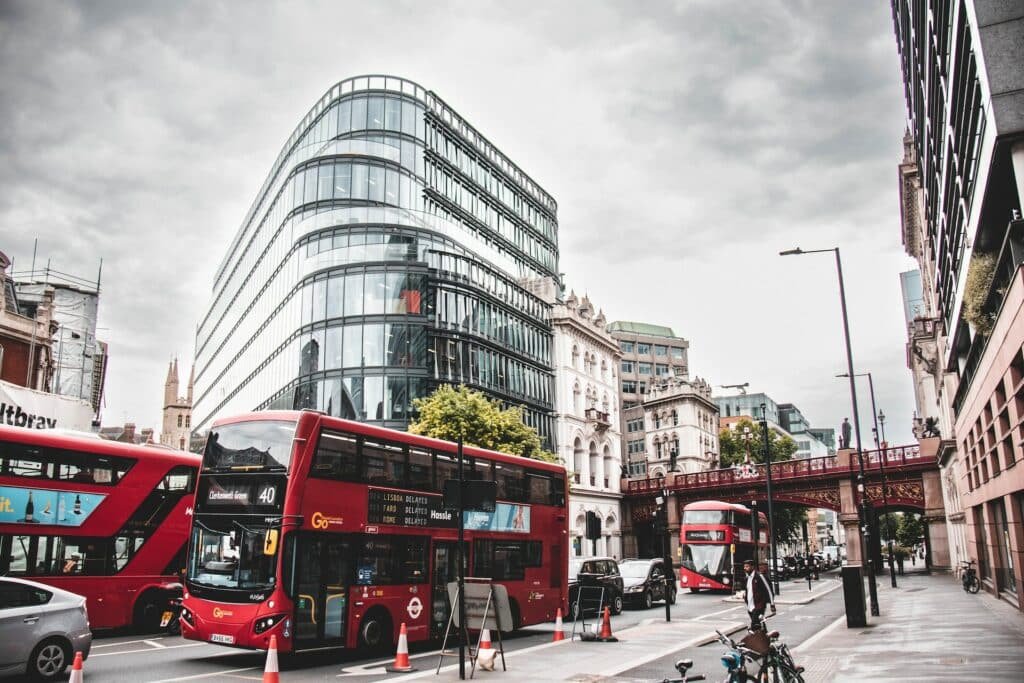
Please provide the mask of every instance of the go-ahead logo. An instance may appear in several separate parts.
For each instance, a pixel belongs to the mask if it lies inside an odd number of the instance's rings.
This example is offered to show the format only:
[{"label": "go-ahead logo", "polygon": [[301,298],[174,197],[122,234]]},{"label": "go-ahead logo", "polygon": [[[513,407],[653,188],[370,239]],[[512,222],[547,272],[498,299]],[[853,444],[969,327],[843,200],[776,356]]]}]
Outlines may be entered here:
[{"label": "go-ahead logo", "polygon": [[220,618],[232,616],[233,612],[229,610],[224,610],[216,606],[213,611],[213,616],[216,618]]},{"label": "go-ahead logo", "polygon": [[327,516],[318,511],[312,514],[310,521],[311,526],[315,529],[326,529],[331,525],[343,525],[343,518]]}]

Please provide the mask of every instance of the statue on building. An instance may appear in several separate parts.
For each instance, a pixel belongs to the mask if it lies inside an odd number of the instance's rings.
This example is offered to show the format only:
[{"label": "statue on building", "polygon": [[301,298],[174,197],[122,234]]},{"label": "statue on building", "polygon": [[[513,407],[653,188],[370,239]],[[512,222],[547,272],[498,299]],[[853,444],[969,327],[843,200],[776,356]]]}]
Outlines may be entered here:
[{"label": "statue on building", "polygon": [[940,437],[940,432],[937,418],[933,417],[927,417],[924,422],[924,425],[922,431],[922,438],[927,438]]},{"label": "statue on building", "polygon": [[847,416],[844,420],[841,426],[840,447],[842,449],[850,448],[851,431],[852,429]]}]

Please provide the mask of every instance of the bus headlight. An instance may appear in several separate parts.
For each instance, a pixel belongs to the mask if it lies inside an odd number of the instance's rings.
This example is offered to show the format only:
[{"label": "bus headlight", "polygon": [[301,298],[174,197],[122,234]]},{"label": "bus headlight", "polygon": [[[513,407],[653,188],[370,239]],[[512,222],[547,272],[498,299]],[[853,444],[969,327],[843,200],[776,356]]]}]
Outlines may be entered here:
[{"label": "bus headlight", "polygon": [[726,576],[727,577],[723,577],[722,583],[726,585],[728,585],[732,582],[731,581],[730,577]]},{"label": "bus headlight", "polygon": [[285,618],[286,614],[279,614],[266,617],[263,617],[257,620],[254,625],[254,630],[255,634],[261,634],[272,628],[279,623]]},{"label": "bus headlight", "polygon": [[184,607],[181,607],[179,618],[182,622],[183,621],[191,626],[194,626],[194,621],[193,616],[190,610]]}]

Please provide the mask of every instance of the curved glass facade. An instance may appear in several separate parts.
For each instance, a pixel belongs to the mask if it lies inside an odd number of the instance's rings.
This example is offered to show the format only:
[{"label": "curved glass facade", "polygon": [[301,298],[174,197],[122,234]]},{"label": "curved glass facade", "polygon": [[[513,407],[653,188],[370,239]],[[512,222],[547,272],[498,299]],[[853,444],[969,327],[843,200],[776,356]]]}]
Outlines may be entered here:
[{"label": "curved glass facade", "polygon": [[558,275],[557,206],[553,199],[433,93],[394,76],[363,76],[340,82],[324,95],[290,136],[218,269],[209,306],[197,329],[194,426],[204,432],[217,415],[267,408],[316,408],[338,416],[405,428],[414,398],[429,394],[438,383],[465,383],[510,404],[523,405],[527,421],[551,443],[553,398],[550,307],[525,287],[530,281]]}]

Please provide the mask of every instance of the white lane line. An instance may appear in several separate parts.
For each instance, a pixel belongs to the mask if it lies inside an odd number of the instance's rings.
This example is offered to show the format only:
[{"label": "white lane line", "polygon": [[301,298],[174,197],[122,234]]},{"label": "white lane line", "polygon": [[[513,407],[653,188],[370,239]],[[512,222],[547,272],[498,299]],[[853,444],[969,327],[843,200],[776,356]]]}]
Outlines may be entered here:
[{"label": "white lane line", "polygon": [[152,683],[170,683],[180,681],[196,680],[215,676],[219,676],[258,669],[260,667],[245,667],[247,668],[242,668],[212,672],[183,677],[179,677],[168,679],[163,679],[151,682]]},{"label": "white lane line", "polygon": [[167,648],[169,646],[164,645],[153,640],[143,640],[142,642],[146,643],[154,648],[163,649]]},{"label": "white lane line", "polygon": [[91,649],[94,650],[104,648],[126,645],[143,642],[151,642],[162,638],[157,638],[155,639],[146,640],[140,639],[116,642],[97,644],[93,644]]},{"label": "white lane line", "polygon": [[711,617],[733,611],[744,607],[744,605],[738,605],[728,608],[715,612],[704,614],[694,618],[693,621],[699,621],[707,617]]},{"label": "white lane line", "polygon": [[846,620],[846,616],[844,615],[839,617],[826,627],[793,649],[794,652],[802,652],[835,629]]},{"label": "white lane line", "polygon": [[[144,652],[154,652],[154,648],[143,648],[125,651],[90,654],[90,658],[94,657],[117,656],[128,654]],[[175,649],[196,647],[198,646],[207,645],[207,643],[196,643],[192,644],[188,644],[172,646],[165,646],[161,649]]]}]

